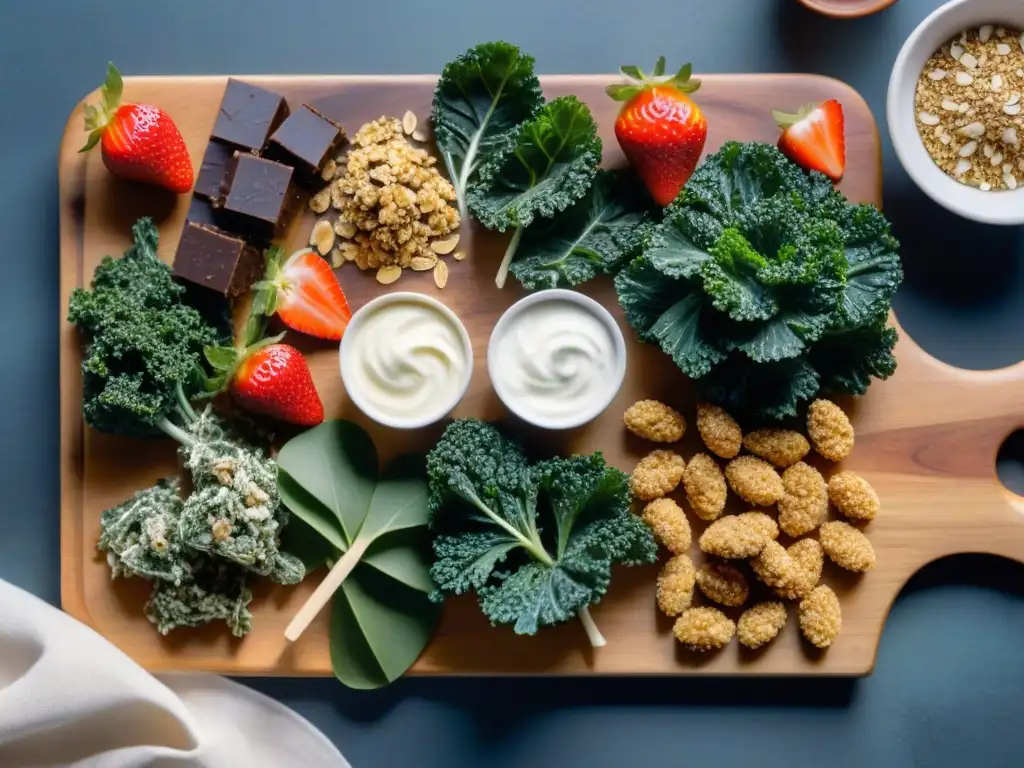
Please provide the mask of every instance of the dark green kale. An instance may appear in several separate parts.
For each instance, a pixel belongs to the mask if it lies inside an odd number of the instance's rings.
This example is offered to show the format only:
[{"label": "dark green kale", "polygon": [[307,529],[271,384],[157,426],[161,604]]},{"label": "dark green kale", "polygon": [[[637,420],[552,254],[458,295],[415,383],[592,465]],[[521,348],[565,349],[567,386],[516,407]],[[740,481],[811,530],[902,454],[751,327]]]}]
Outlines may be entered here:
[{"label": "dark green kale", "polygon": [[90,289],[76,289],[70,297],[68,321],[79,329],[83,344],[83,411],[86,422],[97,430],[115,435],[148,436],[164,432],[180,438],[180,430],[171,420],[203,387],[205,372],[202,365],[203,346],[217,342],[217,333],[196,310],[182,302],[184,289],[173,281],[170,268],[157,257],[158,232],[151,218],[142,218],[132,227],[134,245],[120,258],[105,257],[96,269]]},{"label": "dark green kale", "polygon": [[851,204],[823,174],[805,172],[767,144],[730,142],[700,165],[654,232],[645,251],[615,278],[620,304],[640,339],[660,346],[697,385],[703,397],[754,421],[777,420],[796,415],[801,405],[821,393],[863,394],[872,378],[887,378],[895,369],[896,330],[885,326],[893,296],[903,277],[897,243],[884,216],[873,206]]},{"label": "dark green kale", "polygon": [[606,465],[600,454],[553,459],[530,466],[518,444],[502,435],[494,426],[470,419],[453,421],[427,458],[435,560],[430,574],[438,589],[432,597],[440,602],[446,593],[459,594],[475,589],[482,611],[495,624],[512,624],[516,633],[533,635],[540,628],[580,617],[593,645],[605,644],[590,616],[588,606],[599,601],[609,588],[611,564],[618,562],[628,565],[654,562],[657,548],[650,532],[630,510],[631,495],[626,474]]}]

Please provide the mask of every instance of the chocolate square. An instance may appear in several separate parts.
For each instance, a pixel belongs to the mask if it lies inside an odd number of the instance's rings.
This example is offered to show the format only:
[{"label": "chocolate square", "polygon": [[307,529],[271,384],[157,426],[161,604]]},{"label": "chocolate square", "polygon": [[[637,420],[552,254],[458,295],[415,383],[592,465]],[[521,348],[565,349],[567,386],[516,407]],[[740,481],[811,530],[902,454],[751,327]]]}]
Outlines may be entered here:
[{"label": "chocolate square", "polygon": [[208,225],[187,220],[178,246],[173,267],[173,275],[187,281],[212,290],[229,298],[238,296],[246,292],[262,274],[263,262],[260,252],[240,238],[227,234]]},{"label": "chocolate square", "polygon": [[344,133],[340,125],[326,118],[309,105],[304,105],[286,119],[270,138],[267,148],[267,156],[294,167],[300,180],[305,184],[313,183],[327,160],[333,156],[344,138]]},{"label": "chocolate square", "polygon": [[215,140],[211,140],[208,144],[194,188],[194,194],[207,199],[217,204],[221,201],[221,186],[234,153],[234,148]]},{"label": "chocolate square", "polygon": [[221,220],[221,212],[211,204],[209,200],[196,196],[192,197],[187,215],[187,221],[212,227],[220,228]]},{"label": "chocolate square", "polygon": [[293,182],[293,169],[285,165],[249,154],[236,151],[222,185],[224,196],[222,208],[226,225],[229,229],[242,235],[251,242],[263,244],[280,235],[287,226],[297,204],[299,195]]},{"label": "chocolate square", "polygon": [[287,103],[282,96],[247,83],[230,78],[227,83],[211,138],[230,144],[237,148],[257,153],[262,150],[269,137],[289,114]]}]

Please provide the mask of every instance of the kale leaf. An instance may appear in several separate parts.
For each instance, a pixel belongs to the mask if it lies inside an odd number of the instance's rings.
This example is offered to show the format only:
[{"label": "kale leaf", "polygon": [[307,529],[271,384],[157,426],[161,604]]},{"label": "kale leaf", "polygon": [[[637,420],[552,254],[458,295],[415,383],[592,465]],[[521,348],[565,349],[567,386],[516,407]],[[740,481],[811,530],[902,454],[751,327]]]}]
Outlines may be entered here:
[{"label": "kale leaf", "polygon": [[696,384],[704,397],[753,420],[776,420],[796,415],[803,403],[821,393],[863,394],[872,378],[886,378],[894,372],[896,331],[885,326],[892,299],[903,277],[897,243],[884,216],[873,206],[851,204],[822,174],[805,172],[767,144],[729,142],[700,166],[654,230],[643,253],[616,277],[616,289],[627,318],[641,340],[659,345]]},{"label": "kale leaf", "polygon": [[435,89],[432,112],[435,140],[456,191],[461,217],[466,220],[466,193],[484,160],[504,142],[515,127],[534,116],[544,102],[538,79],[534,73],[534,59],[507,42],[489,42],[475,46],[445,66]]},{"label": "kale leaf", "polygon": [[650,203],[631,174],[621,171],[600,170],[586,195],[560,216],[525,230],[509,270],[528,289],[552,288],[578,285],[600,274],[614,274],[640,252],[649,230],[647,210]]},{"label": "kale leaf", "polygon": [[183,302],[184,289],[172,280],[171,269],[157,258],[158,231],[150,218],[140,218],[132,228],[134,244],[119,260],[106,256],[95,271],[91,289],[75,289],[70,297],[68,321],[79,329],[85,347],[81,367],[83,379],[83,412],[87,424],[100,431],[118,435],[149,436],[164,430],[179,438],[181,434],[167,418],[202,389],[205,373],[202,367],[202,347],[217,342],[217,333],[197,311]]},{"label": "kale leaf", "polygon": [[549,102],[530,120],[517,126],[504,144],[496,150],[479,172],[479,181],[470,188],[468,196],[469,209],[486,228],[503,232],[510,228],[515,230],[496,277],[496,284],[502,288],[512,260],[525,230],[538,218],[550,218],[564,211],[586,195],[596,174],[601,155],[601,141],[597,135],[597,127],[588,107],[574,96],[565,96]]},{"label": "kale leaf", "polygon": [[613,562],[629,565],[654,562],[657,548],[648,528],[630,510],[631,495],[626,474],[606,465],[601,454],[556,458],[530,466],[518,444],[502,435],[494,426],[472,419],[453,421],[427,457],[435,560],[430,573],[438,589],[431,597],[440,602],[446,593],[459,594],[474,590],[484,614],[495,624],[512,624],[516,633],[532,635],[540,628],[580,617],[593,645],[605,644],[587,609],[607,592]]}]

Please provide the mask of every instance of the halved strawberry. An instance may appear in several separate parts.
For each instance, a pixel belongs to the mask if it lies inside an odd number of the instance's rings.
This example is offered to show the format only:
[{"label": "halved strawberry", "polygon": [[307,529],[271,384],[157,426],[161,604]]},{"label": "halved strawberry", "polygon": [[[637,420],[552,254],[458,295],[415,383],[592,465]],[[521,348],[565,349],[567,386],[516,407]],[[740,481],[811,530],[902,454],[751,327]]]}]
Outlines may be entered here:
[{"label": "halved strawberry", "polygon": [[845,149],[844,118],[841,104],[835,100],[827,100],[819,105],[809,104],[801,107],[797,113],[791,114],[776,111],[772,114],[783,131],[778,143],[779,149],[794,162],[807,169],[821,172],[834,181],[840,181],[845,171],[846,156]]},{"label": "halved strawberry", "polygon": [[340,340],[352,315],[347,299],[331,268],[323,258],[310,249],[299,250],[285,260],[283,251],[275,246],[267,251],[264,279],[256,284],[253,311],[260,314],[276,315],[289,327],[304,334],[328,340]]}]

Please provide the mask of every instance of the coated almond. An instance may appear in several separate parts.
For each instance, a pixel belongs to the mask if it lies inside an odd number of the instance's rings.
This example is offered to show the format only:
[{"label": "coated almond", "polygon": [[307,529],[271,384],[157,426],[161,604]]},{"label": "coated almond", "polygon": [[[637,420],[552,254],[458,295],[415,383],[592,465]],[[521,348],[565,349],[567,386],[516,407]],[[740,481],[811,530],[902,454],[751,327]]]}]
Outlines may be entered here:
[{"label": "coated almond", "polygon": [[444,289],[448,281],[448,268],[446,263],[439,260],[434,267],[433,274],[435,285],[440,289]]},{"label": "coated almond", "polygon": [[315,247],[321,256],[325,256],[330,252],[334,245],[336,237],[332,223],[325,219],[320,219],[314,226],[311,232],[309,244]]},{"label": "coated almond", "polygon": [[376,278],[378,282],[385,285],[393,283],[398,280],[402,272],[402,268],[396,265],[382,266],[377,270]]},{"label": "coated almond", "polygon": [[410,110],[404,113],[402,120],[402,127],[405,134],[408,135],[412,134],[416,129],[418,122],[417,116]]},{"label": "coated almond", "polygon": [[433,269],[438,262],[437,257],[432,254],[428,256],[420,255],[413,257],[410,261],[410,267],[415,271],[429,271]]},{"label": "coated almond", "polygon": [[348,239],[353,238],[356,232],[356,228],[354,224],[347,220],[340,217],[334,224],[334,229],[337,235],[343,238]]},{"label": "coated almond", "polygon": [[463,251],[458,251],[453,254],[453,259],[456,261],[463,261],[466,257],[466,253]]},{"label": "coated almond", "polygon": [[433,241],[430,245],[432,251],[440,255],[446,255],[452,252],[459,242],[459,234],[455,234],[445,238]]}]

